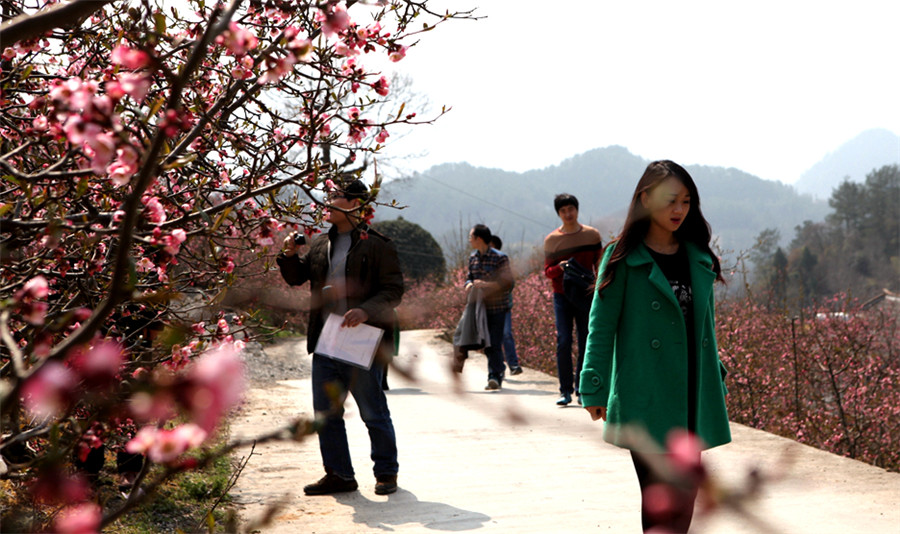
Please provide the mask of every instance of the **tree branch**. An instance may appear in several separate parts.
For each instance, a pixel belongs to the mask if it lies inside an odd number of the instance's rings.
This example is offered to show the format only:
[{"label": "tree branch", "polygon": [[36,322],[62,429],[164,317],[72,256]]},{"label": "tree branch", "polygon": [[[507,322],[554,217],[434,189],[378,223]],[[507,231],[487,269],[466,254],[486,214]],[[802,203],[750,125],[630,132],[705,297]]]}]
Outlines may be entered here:
[{"label": "tree branch", "polygon": [[114,0],[75,0],[70,3],[57,5],[34,14],[23,14],[3,24],[0,28],[4,47],[8,47],[20,41],[34,39],[55,28],[72,26],[80,23],[83,19]]}]

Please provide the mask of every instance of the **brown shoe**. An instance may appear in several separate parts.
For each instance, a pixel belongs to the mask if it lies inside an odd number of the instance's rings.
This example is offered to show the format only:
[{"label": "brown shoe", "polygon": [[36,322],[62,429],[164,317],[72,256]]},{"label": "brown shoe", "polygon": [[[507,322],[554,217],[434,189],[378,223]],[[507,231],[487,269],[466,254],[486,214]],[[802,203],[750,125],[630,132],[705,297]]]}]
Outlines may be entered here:
[{"label": "brown shoe", "polygon": [[398,488],[397,481],[397,475],[380,475],[376,477],[375,493],[378,495],[388,495],[396,492]]},{"label": "brown shoe", "polygon": [[351,492],[357,490],[358,485],[355,479],[344,479],[337,475],[332,473],[328,473],[317,482],[306,486],[303,488],[305,495],[325,495],[344,492]]}]

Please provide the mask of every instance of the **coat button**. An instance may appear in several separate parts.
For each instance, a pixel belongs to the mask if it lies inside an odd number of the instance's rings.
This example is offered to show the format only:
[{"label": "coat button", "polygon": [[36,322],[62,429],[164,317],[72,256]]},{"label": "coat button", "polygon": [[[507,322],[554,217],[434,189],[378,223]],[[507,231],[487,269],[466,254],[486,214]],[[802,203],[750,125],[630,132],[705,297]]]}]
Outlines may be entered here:
[{"label": "coat button", "polygon": [[707,347],[709,344],[709,340],[708,338],[704,338],[702,341],[702,345],[703,347]]},{"label": "coat button", "polygon": [[594,386],[600,386],[602,382],[601,378],[596,376],[592,377],[591,381]]},{"label": "coat button", "polygon": [[653,339],[651,342],[651,347],[654,349],[659,349],[661,345],[661,342],[657,339]]},{"label": "coat button", "polygon": [[651,305],[651,309],[655,311],[657,311],[659,310],[661,306],[659,302],[657,301],[652,301]]}]

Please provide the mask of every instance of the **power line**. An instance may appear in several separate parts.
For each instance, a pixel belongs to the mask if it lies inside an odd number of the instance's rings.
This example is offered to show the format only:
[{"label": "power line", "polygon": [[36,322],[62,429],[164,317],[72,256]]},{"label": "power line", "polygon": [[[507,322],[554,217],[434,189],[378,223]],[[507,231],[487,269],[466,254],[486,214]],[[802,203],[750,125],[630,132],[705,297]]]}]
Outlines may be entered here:
[{"label": "power line", "polygon": [[425,174],[421,174],[420,176],[424,176],[433,181],[448,188],[456,191],[464,195],[495,207],[510,214],[538,225],[542,228],[546,228],[549,226],[553,226],[555,223],[542,222],[531,218],[509,209],[504,206],[495,203],[461,189],[445,183]]}]

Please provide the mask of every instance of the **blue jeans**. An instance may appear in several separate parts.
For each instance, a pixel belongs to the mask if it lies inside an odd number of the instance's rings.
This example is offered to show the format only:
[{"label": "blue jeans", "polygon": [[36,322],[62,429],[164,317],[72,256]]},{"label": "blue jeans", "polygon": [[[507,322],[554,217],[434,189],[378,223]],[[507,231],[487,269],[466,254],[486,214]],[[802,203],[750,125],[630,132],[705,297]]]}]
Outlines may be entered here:
[{"label": "blue jeans", "polygon": [[510,368],[520,367],[518,356],[516,352],[515,342],[513,336],[511,318],[511,309],[505,313],[502,346],[506,361]]},{"label": "blue jeans", "polygon": [[374,473],[376,477],[382,475],[397,475],[398,469],[396,437],[382,385],[384,366],[376,360],[369,371],[323,356],[317,354],[313,355],[312,375],[313,403],[315,412],[327,415],[324,424],[318,431],[320,450],[325,470],[347,479],[354,476],[343,416],[344,412],[343,403],[349,390],[358,406],[360,415],[368,430],[371,443],[371,458],[374,463]]},{"label": "blue jeans", "polygon": [[[565,394],[578,393],[579,379],[583,364],[588,331],[588,321],[589,311],[579,311],[567,300],[564,294],[553,293],[557,335],[556,356],[560,393]],[[572,361],[573,323],[578,337],[578,354],[576,366],[574,370]]]},{"label": "blue jeans", "polygon": [[484,351],[488,361],[488,379],[496,379],[501,385],[505,372],[505,367],[502,346],[506,312],[488,312],[487,317],[488,327],[491,347],[486,347]]}]

